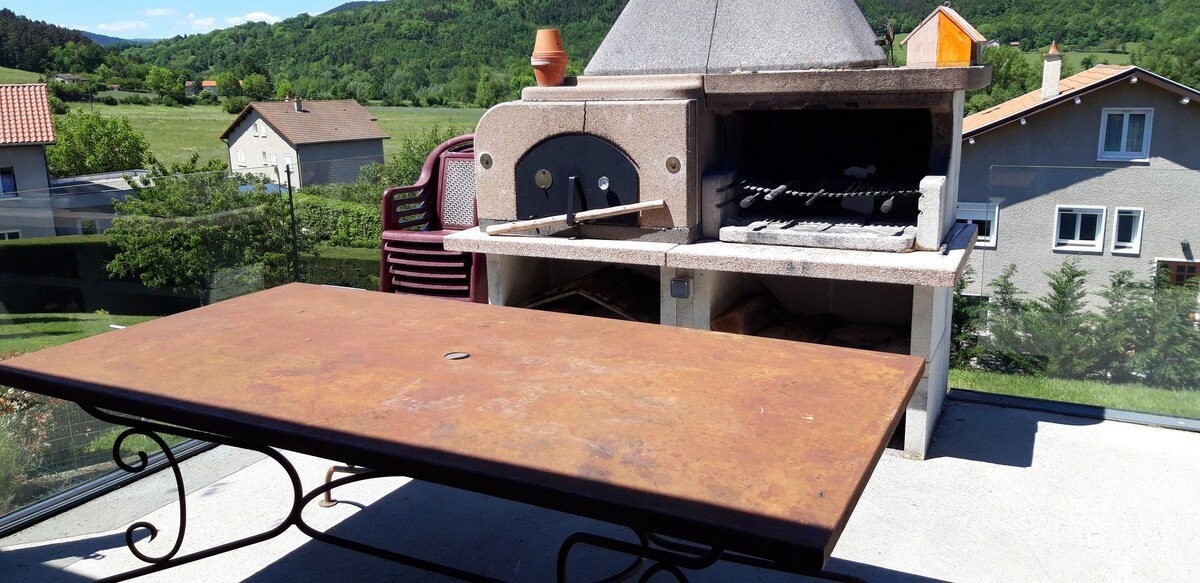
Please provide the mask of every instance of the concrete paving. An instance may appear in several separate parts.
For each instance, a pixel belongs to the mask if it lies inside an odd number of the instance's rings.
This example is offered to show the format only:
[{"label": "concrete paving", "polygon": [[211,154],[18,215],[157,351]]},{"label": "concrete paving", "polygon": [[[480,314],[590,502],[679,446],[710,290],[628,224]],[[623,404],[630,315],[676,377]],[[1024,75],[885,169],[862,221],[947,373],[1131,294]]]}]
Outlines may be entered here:
[{"label": "concrete paving", "polygon": [[[1200,499],[1200,434],[953,401],[947,403],[928,461],[912,461],[890,452],[880,463],[829,562],[829,570],[877,581],[1200,581]],[[396,477],[362,482],[336,491],[344,502],[328,510],[312,505],[304,514],[315,528],[512,581],[553,581],[556,551],[564,536],[579,530],[623,537],[621,527]],[[156,540],[139,543],[150,554],[165,552],[174,542],[179,512],[169,471],[130,486],[0,540],[0,579],[7,583],[89,581],[142,565],[123,546],[123,528],[133,520],[144,519],[163,529]],[[189,520],[183,552],[203,548],[272,527],[285,515],[290,493],[277,466],[262,456],[221,447],[184,462]],[[144,578],[148,581],[443,581],[447,579],[308,539],[294,528],[273,540]],[[692,581],[799,581],[805,578],[727,565],[689,576]],[[572,554],[572,574],[596,577],[619,569],[621,557],[583,550]],[[329,461],[290,454],[308,488],[321,480]]]}]

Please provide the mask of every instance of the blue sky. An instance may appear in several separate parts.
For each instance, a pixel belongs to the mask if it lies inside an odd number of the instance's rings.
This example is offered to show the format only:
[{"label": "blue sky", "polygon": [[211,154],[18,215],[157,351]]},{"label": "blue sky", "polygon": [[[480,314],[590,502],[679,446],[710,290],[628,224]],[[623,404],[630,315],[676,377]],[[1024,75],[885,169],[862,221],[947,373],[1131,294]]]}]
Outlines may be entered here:
[{"label": "blue sky", "polygon": [[61,26],[122,38],[168,38],[178,35],[196,34],[237,25],[249,21],[277,22],[304,12],[315,15],[341,4],[346,0],[294,0],[262,2],[255,0],[194,0],[190,1],[122,0],[7,0],[1,4],[19,15]]}]

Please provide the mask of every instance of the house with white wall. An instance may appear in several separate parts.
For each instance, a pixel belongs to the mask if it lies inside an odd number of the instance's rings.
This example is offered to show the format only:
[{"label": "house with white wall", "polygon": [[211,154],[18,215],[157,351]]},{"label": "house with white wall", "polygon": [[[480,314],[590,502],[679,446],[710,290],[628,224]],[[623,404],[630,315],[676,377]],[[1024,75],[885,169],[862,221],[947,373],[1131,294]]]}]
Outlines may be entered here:
[{"label": "house with white wall", "polygon": [[1092,294],[1107,285],[1111,273],[1125,269],[1144,279],[1160,268],[1169,269],[1177,283],[1200,274],[1192,246],[1200,243],[1200,92],[1136,66],[1100,65],[1060,80],[1061,56],[1054,46],[1045,58],[1042,88],[965,118],[963,128],[962,161],[957,220],[979,225],[979,239],[970,260],[975,280],[966,293],[989,296],[987,285],[1008,264],[1017,264],[1016,285],[1032,297],[1048,291],[1046,273],[1057,269],[1065,259],[1074,257],[1089,272],[1088,285]]},{"label": "house with white wall", "polygon": [[274,102],[253,102],[244,109],[220,137],[228,144],[230,167],[233,172],[259,174],[279,183],[286,183],[288,168],[291,172],[292,184],[298,186],[355,182],[361,167],[384,162],[382,140],[390,138],[375,122],[376,118],[362,106],[352,100],[307,101],[298,98],[290,101]]},{"label": "house with white wall", "polygon": [[7,240],[55,235],[55,224],[49,204],[49,174],[45,152],[46,146],[55,143],[53,120],[45,84],[0,84],[0,240]]}]

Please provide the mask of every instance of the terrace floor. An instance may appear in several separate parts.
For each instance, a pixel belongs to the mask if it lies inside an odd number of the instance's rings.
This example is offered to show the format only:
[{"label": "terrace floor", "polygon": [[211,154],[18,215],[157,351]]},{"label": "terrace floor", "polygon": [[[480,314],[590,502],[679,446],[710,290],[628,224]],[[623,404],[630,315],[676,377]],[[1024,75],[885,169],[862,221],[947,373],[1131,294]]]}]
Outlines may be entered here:
[{"label": "terrace floor", "polygon": [[[912,461],[890,452],[881,460],[827,568],[873,581],[1200,581],[1200,434],[949,400],[944,411],[929,460]],[[349,537],[514,581],[553,581],[556,550],[564,537],[577,530],[617,534],[622,530],[610,525],[419,482],[389,479],[360,482],[335,492],[345,502],[327,510],[313,505],[304,513],[312,525]],[[0,540],[0,577],[7,583],[88,581],[142,565],[123,548],[124,526],[144,518],[164,529],[156,541],[141,547],[148,552],[165,552],[173,542],[178,513],[170,472],[160,473]],[[220,447],[184,462],[189,518],[184,553],[270,527],[285,513],[288,495],[283,473],[263,456]],[[439,577],[310,540],[293,528],[273,540],[144,578],[148,581],[444,581]],[[794,581],[804,579],[731,565],[688,576],[694,581]],[[622,564],[620,557],[581,551],[572,555],[572,574],[598,575]],[[319,482],[329,461],[292,455],[307,487]]]}]

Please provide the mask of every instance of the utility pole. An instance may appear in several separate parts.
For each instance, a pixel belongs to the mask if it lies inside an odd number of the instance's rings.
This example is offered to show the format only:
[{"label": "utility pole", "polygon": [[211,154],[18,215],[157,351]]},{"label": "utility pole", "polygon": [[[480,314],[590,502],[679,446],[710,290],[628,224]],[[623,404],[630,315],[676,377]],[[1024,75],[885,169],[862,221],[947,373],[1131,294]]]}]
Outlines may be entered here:
[{"label": "utility pole", "polygon": [[290,216],[290,224],[292,240],[292,261],[294,282],[299,281],[300,277],[298,243],[292,181],[292,173],[291,164],[285,165],[285,172],[287,179],[287,187]]}]

